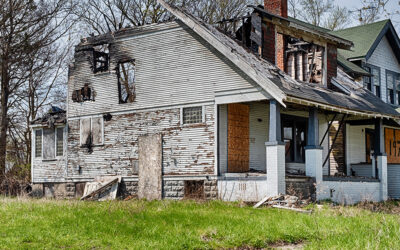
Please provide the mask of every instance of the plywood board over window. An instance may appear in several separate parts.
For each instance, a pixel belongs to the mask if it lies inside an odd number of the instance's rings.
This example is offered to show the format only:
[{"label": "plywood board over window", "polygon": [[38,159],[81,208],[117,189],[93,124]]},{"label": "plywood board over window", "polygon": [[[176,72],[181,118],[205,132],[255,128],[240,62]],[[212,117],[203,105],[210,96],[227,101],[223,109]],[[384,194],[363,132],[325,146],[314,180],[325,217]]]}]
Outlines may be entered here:
[{"label": "plywood board over window", "polygon": [[393,164],[400,164],[400,131],[399,129],[385,128],[385,150],[387,155],[387,159],[388,163]]},{"label": "plywood board over window", "polygon": [[242,104],[229,104],[228,107],[228,172],[233,173],[241,173],[249,171],[249,106]]}]

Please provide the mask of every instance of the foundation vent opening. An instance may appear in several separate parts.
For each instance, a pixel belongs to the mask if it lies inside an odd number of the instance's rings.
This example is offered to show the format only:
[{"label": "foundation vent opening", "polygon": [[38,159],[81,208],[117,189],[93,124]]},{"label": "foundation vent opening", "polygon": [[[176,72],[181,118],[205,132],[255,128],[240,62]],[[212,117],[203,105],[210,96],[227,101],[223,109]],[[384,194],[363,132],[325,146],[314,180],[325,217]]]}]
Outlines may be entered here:
[{"label": "foundation vent opening", "polygon": [[184,198],[187,199],[205,199],[204,185],[204,181],[203,180],[199,181],[189,180],[191,181],[185,181],[184,188],[185,192],[184,193]]}]

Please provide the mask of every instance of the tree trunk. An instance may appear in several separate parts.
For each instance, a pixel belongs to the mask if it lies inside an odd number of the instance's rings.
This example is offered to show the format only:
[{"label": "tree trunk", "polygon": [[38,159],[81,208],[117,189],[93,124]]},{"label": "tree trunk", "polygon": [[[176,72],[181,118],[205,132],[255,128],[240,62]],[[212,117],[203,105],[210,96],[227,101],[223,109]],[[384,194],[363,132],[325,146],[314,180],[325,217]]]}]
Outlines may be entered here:
[{"label": "tree trunk", "polygon": [[10,80],[8,72],[8,57],[4,55],[2,59],[1,76],[1,84],[0,107],[0,183],[6,171],[6,156],[7,142],[8,120],[8,108],[9,86],[9,82]]}]

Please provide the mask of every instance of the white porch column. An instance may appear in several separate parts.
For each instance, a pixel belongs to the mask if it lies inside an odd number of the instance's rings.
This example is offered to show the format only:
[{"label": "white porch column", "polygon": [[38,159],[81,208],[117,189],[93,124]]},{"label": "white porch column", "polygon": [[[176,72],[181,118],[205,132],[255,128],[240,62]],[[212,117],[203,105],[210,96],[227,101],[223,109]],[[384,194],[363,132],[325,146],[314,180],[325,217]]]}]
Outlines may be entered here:
[{"label": "white porch column", "polygon": [[388,199],[388,187],[387,164],[387,156],[385,152],[384,137],[383,119],[376,119],[375,126],[375,157],[378,170],[378,176],[380,181],[381,201],[382,199],[384,201]]},{"label": "white porch column", "polygon": [[316,108],[312,108],[309,113],[308,132],[308,144],[306,148],[305,156],[306,174],[307,176],[315,178],[316,186],[316,194],[318,194],[319,187],[322,183],[323,179],[323,147],[320,146],[319,139],[319,127],[318,112]]},{"label": "white porch column", "polygon": [[376,157],[377,159],[377,163],[379,175],[380,182],[381,196],[381,200],[385,201],[388,200],[388,185],[387,178],[388,180],[387,171],[387,156],[385,155],[381,155]]},{"label": "white porch column", "polygon": [[266,144],[266,155],[267,159],[266,163],[267,177],[267,192],[268,196],[276,196],[282,194],[286,194],[285,169],[285,146],[283,142],[282,143],[281,128],[280,105],[274,100],[270,100],[270,110],[269,133],[269,140]]}]

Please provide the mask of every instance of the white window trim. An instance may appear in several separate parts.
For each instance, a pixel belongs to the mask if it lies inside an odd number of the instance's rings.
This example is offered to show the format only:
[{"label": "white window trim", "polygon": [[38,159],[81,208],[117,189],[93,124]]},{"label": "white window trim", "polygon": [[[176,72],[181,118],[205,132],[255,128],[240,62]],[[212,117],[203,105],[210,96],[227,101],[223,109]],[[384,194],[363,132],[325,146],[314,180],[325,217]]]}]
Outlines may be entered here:
[{"label": "white window trim", "polygon": [[[192,105],[194,106],[189,106],[181,107],[180,110],[180,122],[181,126],[192,126],[198,124],[202,124],[206,123],[206,116],[205,112],[206,110],[204,105]],[[197,108],[200,107],[202,108],[202,122],[200,123],[184,124],[183,119],[183,109],[188,108]]]},{"label": "white window trim", "polygon": [[[43,159],[43,128],[35,128],[37,129],[33,129],[33,145],[32,149],[33,147],[32,154],[34,159]],[[39,131],[40,130],[42,134],[41,138],[42,142],[41,146],[42,144],[41,156],[39,157],[36,156],[36,131]]]},{"label": "white window trim", "polygon": [[[59,159],[64,158],[65,154],[65,150],[66,146],[65,144],[66,134],[66,126],[63,126],[59,125],[54,128],[55,138],[55,159]],[[57,156],[57,129],[60,129],[58,128],[62,128],[63,134],[63,142],[62,146],[63,144],[62,152],[63,152],[61,156]]]}]

